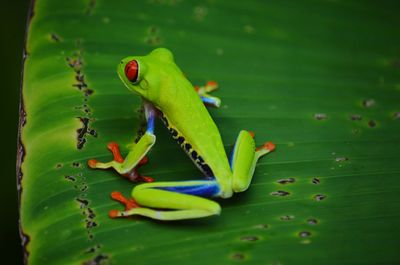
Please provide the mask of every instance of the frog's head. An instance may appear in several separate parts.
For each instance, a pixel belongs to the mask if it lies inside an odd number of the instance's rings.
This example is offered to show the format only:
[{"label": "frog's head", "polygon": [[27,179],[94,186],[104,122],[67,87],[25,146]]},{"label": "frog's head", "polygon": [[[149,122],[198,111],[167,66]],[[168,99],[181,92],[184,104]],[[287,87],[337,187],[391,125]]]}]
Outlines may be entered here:
[{"label": "frog's head", "polygon": [[149,54],[145,56],[133,56],[122,59],[118,66],[117,72],[122,81],[128,89],[135,92],[146,99],[156,104],[159,100],[161,87],[168,78],[168,70],[171,66],[171,62],[174,66],[172,53],[168,49],[162,48],[157,48]]}]

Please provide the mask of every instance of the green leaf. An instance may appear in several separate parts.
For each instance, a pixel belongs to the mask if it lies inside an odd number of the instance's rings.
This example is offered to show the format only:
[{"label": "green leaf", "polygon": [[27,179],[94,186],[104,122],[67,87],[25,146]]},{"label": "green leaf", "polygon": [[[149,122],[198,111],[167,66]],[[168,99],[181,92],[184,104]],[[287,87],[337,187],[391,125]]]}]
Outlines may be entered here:
[{"label": "green leaf", "polygon": [[[232,264],[393,264],[399,261],[400,165],[398,161],[400,153],[400,45],[398,3],[387,1],[302,1],[284,2],[211,0],[207,1],[157,0],[139,1],[57,1],[39,0],[32,5],[33,16],[29,25],[23,81],[19,164],[20,168],[21,222],[27,261],[31,264]],[[217,80],[221,88],[214,94],[222,99],[221,109],[209,109],[221,133],[228,154],[240,129],[255,131],[257,144],[272,141],[277,144],[277,150],[259,162],[249,190],[228,200],[219,200],[223,208],[221,216],[188,221],[161,222],[139,217],[115,220],[108,217],[108,210],[122,208],[108,196],[114,189],[129,195],[134,185],[111,171],[90,170],[85,162],[92,157],[106,162],[112,157],[105,147],[109,141],[117,141],[123,147],[132,142],[139,123],[137,116],[140,100],[122,85],[114,71],[120,59],[130,55],[143,55],[160,46],[172,49],[178,64],[192,82],[198,86],[209,80]],[[142,173],[163,181],[197,179],[203,177],[161,125],[156,124],[157,143],[149,155],[150,163],[141,169]]]}]

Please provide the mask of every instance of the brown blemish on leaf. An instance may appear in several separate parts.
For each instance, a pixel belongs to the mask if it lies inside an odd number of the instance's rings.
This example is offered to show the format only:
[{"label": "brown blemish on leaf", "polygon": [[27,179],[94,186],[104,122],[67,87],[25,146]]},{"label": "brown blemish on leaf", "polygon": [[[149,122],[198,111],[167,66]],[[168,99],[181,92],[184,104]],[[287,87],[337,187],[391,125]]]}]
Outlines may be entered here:
[{"label": "brown blemish on leaf", "polygon": [[231,258],[236,261],[243,261],[245,259],[245,255],[242,253],[235,253],[231,255]]},{"label": "brown blemish on leaf", "polygon": [[159,45],[161,42],[161,38],[159,32],[159,28],[155,26],[150,26],[152,27],[149,27],[146,39],[146,43],[153,46]]},{"label": "brown blemish on leaf", "polygon": [[339,157],[335,158],[335,161],[338,162],[344,162],[349,160],[349,158],[347,157]]},{"label": "brown blemish on leaf", "polygon": [[319,120],[323,120],[327,119],[327,115],[323,113],[318,113],[314,114],[314,119]]},{"label": "brown blemish on leaf", "polygon": [[242,241],[252,241],[250,242],[258,241],[260,238],[257,236],[244,236],[239,239]]},{"label": "brown blemish on leaf", "polygon": [[82,149],[87,141],[86,136],[89,135],[96,137],[97,137],[97,132],[93,129],[89,128],[89,118],[83,117],[79,117],[80,120],[82,124],[82,127],[78,129],[77,130],[77,147],[78,149]]},{"label": "brown blemish on leaf", "polygon": [[84,262],[83,265],[101,265],[106,264],[107,260],[109,259],[108,255],[102,254],[100,254],[96,256],[92,259]]},{"label": "brown blemish on leaf", "polygon": [[62,41],[61,37],[55,33],[51,33],[50,35],[50,39],[54,42],[57,42],[58,43]]},{"label": "brown blemish on leaf", "polygon": [[292,215],[283,215],[285,216],[282,216],[281,215],[280,220],[285,221],[289,221],[294,219],[294,216]]},{"label": "brown blemish on leaf", "polygon": [[255,225],[254,228],[261,229],[267,229],[269,227],[268,224],[257,224],[259,225]]},{"label": "brown blemish on leaf", "polygon": [[75,182],[76,180],[77,179],[73,176],[71,175],[67,175],[63,177],[65,178],[65,179],[69,181]]},{"label": "brown blemish on leaf", "polygon": [[354,114],[350,116],[350,119],[353,121],[358,121],[362,120],[362,116],[358,114]]},{"label": "brown blemish on leaf", "polygon": [[376,127],[376,122],[374,120],[370,120],[368,123],[368,125],[371,129],[372,128]]},{"label": "brown blemish on leaf", "polygon": [[291,183],[294,183],[295,181],[295,179],[293,178],[287,178],[285,179],[281,179],[277,181],[279,184],[283,184],[283,185]]},{"label": "brown blemish on leaf", "polygon": [[362,101],[362,103],[363,107],[368,108],[373,107],[376,103],[374,99],[366,99]]},{"label": "brown blemish on leaf", "polygon": [[96,0],[89,0],[89,2],[85,13],[87,14],[85,15],[92,15],[96,6],[96,2],[97,4]]},{"label": "brown blemish on leaf", "polygon": [[305,237],[310,237],[311,236],[311,232],[307,231],[301,231],[300,233],[299,231],[299,236],[304,238]]},{"label": "brown blemish on leaf", "polygon": [[85,218],[85,225],[89,239],[93,239],[92,227],[93,228],[97,226],[97,223],[94,219],[96,216],[94,212],[89,206],[90,203],[89,200],[79,197],[75,199],[78,203],[81,211],[83,215]]},{"label": "brown blemish on leaf", "polygon": [[270,195],[275,196],[286,196],[290,195],[290,193],[286,191],[279,190],[277,191],[271,192]]},{"label": "brown blemish on leaf", "polygon": [[318,220],[314,218],[311,218],[307,220],[307,223],[311,225],[315,225],[318,224]]},{"label": "brown blemish on leaf", "polygon": [[316,177],[315,176],[312,180],[312,183],[317,185],[320,184],[320,179]]},{"label": "brown blemish on leaf", "polygon": [[314,196],[314,200],[319,201],[321,201],[325,199],[326,197],[327,196],[322,194],[318,194]]},{"label": "brown blemish on leaf", "polygon": [[94,90],[89,87],[85,80],[85,76],[83,72],[84,61],[83,60],[83,49],[80,41],[77,41],[78,50],[74,52],[73,56],[65,58],[69,67],[73,69],[75,76],[76,83],[71,85],[83,93],[84,101],[85,103],[80,106],[76,106],[75,109],[80,109],[84,112],[82,116],[78,117],[82,123],[82,127],[77,130],[77,148],[82,149],[87,141],[86,138],[87,135],[91,135],[97,138],[97,132],[93,129],[91,129],[89,124],[92,119],[90,118],[91,114],[91,110],[88,104],[88,97],[94,93]]}]

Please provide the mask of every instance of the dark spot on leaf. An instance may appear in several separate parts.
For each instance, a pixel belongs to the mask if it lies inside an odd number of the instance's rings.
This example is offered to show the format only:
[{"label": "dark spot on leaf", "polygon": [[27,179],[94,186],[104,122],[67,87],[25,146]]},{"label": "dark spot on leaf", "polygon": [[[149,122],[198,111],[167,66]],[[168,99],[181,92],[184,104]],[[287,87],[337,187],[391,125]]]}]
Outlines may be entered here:
[{"label": "dark spot on leaf", "polygon": [[362,101],[362,105],[367,108],[374,106],[376,102],[375,101],[374,99],[366,99]]},{"label": "dark spot on leaf", "polygon": [[245,255],[242,253],[235,253],[234,254],[233,253],[231,257],[233,260],[240,261],[241,261],[245,259]]},{"label": "dark spot on leaf", "polygon": [[268,224],[257,224],[259,225],[255,225],[254,228],[261,229],[267,229],[269,227]]},{"label": "dark spot on leaf", "polygon": [[314,119],[319,120],[325,120],[327,117],[327,115],[323,113],[318,113],[314,115]]},{"label": "dark spot on leaf", "polygon": [[51,33],[50,36],[51,40],[55,42],[61,42],[61,38],[56,34],[55,33]]},{"label": "dark spot on leaf", "polygon": [[362,116],[358,114],[354,114],[350,116],[350,119],[354,121],[358,121],[362,120]]},{"label": "dark spot on leaf", "polygon": [[86,223],[86,228],[89,229],[97,226],[97,223],[93,221],[87,220]]},{"label": "dark spot on leaf", "polygon": [[87,206],[89,205],[89,201],[85,199],[77,198],[76,197],[76,202],[77,200],[80,204],[81,209],[82,208]]},{"label": "dark spot on leaf", "polygon": [[307,223],[311,225],[315,225],[318,224],[318,220],[313,218],[311,218],[307,220]]},{"label": "dark spot on leaf", "polygon": [[89,0],[88,6],[87,6],[86,10],[85,14],[86,12],[86,15],[92,15],[94,10],[96,6],[96,0]]},{"label": "dark spot on leaf", "polygon": [[94,90],[90,89],[85,89],[84,91],[84,95],[87,97],[93,94],[94,92]]},{"label": "dark spot on leaf", "polygon": [[62,163],[58,163],[56,166],[56,169],[59,169],[63,167],[63,164]]},{"label": "dark spot on leaf", "polygon": [[78,129],[77,130],[77,147],[78,149],[82,149],[87,140],[86,141],[86,136],[87,134],[97,137],[97,132],[94,130],[89,128],[89,122],[90,122],[89,118],[83,117],[79,117],[80,120],[82,124],[82,127]]},{"label": "dark spot on leaf", "polygon": [[244,236],[239,239],[242,241],[258,241],[260,238],[257,236]]},{"label": "dark spot on leaf", "polygon": [[320,179],[316,177],[315,176],[312,180],[312,183],[317,185],[320,184]]},{"label": "dark spot on leaf", "polygon": [[98,251],[101,247],[101,245],[97,244],[94,246],[89,248],[84,252],[85,254],[94,253]]},{"label": "dark spot on leaf", "polygon": [[317,201],[321,201],[325,199],[326,197],[327,196],[322,194],[318,194],[314,196],[314,199]]},{"label": "dark spot on leaf", "polygon": [[65,178],[65,179],[69,181],[75,182],[76,180],[76,178],[75,177],[70,175],[67,175],[63,177]]},{"label": "dark spot on leaf", "polygon": [[305,237],[310,237],[311,236],[311,232],[307,231],[301,231],[299,234],[299,236],[304,238]]},{"label": "dark spot on leaf", "polygon": [[277,191],[271,192],[270,195],[277,196],[286,196],[290,195],[290,193],[286,191],[279,190]]},{"label": "dark spot on leaf", "polygon": [[285,179],[281,179],[277,181],[279,184],[283,184],[284,185],[290,183],[294,183],[295,181],[295,179],[293,178],[287,178]]},{"label": "dark spot on leaf", "polygon": [[84,262],[83,265],[100,265],[105,264],[104,262],[109,258],[108,255],[102,254],[100,254],[96,256],[92,259]]},{"label": "dark spot on leaf", "polygon": [[376,122],[374,120],[370,120],[368,123],[368,126],[372,128],[376,126]]},{"label": "dark spot on leaf", "polygon": [[335,161],[338,162],[344,162],[349,160],[349,158],[345,157],[339,157],[335,158]]},{"label": "dark spot on leaf", "polygon": [[73,167],[78,168],[82,165],[78,162],[73,162],[72,165]]},{"label": "dark spot on leaf", "polygon": [[289,221],[294,219],[294,216],[292,215],[286,215],[282,216],[279,218],[283,221]]},{"label": "dark spot on leaf", "polygon": [[94,219],[96,216],[94,212],[89,206],[90,202],[88,200],[81,197],[79,197],[75,199],[79,204],[81,212],[84,217],[85,225],[89,239],[92,240],[94,236],[93,237],[92,229],[97,226],[97,222]]},{"label": "dark spot on leaf", "polygon": [[148,33],[146,39],[146,43],[153,46],[158,45],[161,43],[161,38],[159,34],[159,30],[158,27],[152,26],[150,27],[149,28]]}]

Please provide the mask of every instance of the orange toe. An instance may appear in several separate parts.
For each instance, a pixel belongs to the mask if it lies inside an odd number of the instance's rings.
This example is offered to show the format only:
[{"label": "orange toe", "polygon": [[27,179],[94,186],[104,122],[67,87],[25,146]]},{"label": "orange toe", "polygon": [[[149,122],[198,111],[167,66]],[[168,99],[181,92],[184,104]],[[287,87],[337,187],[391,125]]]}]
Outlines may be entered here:
[{"label": "orange toe", "polygon": [[207,86],[215,87],[219,85],[218,84],[216,81],[208,81],[207,84]]},{"label": "orange toe", "polygon": [[275,144],[271,142],[268,142],[264,144],[264,148],[270,151],[272,151],[276,148]]},{"label": "orange toe", "polygon": [[115,200],[122,201],[120,200],[124,199],[124,197],[121,192],[114,191],[112,192],[111,193],[111,197]]},{"label": "orange toe", "polygon": [[91,159],[87,161],[89,167],[92,168],[96,168],[97,160],[93,159]]},{"label": "orange toe", "polygon": [[118,148],[119,148],[119,145],[115,142],[111,142],[107,144],[107,148],[111,150]]},{"label": "orange toe", "polygon": [[110,210],[109,213],[109,217],[112,218],[117,218],[119,213],[119,211],[117,210]]}]

